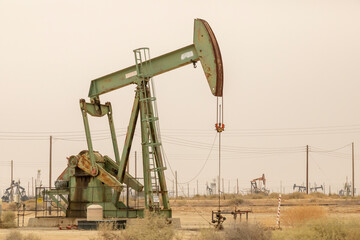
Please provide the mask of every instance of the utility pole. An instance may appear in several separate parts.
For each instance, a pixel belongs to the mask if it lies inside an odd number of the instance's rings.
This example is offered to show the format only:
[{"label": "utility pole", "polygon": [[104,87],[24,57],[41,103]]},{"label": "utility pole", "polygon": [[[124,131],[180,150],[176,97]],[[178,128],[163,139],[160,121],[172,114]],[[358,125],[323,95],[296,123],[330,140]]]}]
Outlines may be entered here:
[{"label": "utility pole", "polygon": [[198,179],[197,182],[197,195],[199,195],[198,183]]},{"label": "utility pole", "polygon": [[14,182],[13,175],[13,160],[11,160],[11,186],[10,184],[11,188],[10,201],[11,203],[14,199],[13,198],[14,191],[13,190],[13,180]]},{"label": "utility pole", "polygon": [[218,177],[218,191],[219,197],[221,194],[221,189],[220,185],[221,187],[220,174]]},{"label": "utility pole", "polygon": [[309,147],[310,146],[306,145],[306,194],[309,194],[309,189],[308,174],[308,157]]},{"label": "utility pole", "polygon": [[176,196],[175,195],[175,180],[173,180],[172,183],[172,197]]},{"label": "utility pole", "polygon": [[224,182],[224,178],[222,178],[222,193],[225,194],[225,187]]},{"label": "utility pole", "polygon": [[32,176],[32,195],[34,198],[34,180]]},{"label": "utility pole", "polygon": [[352,142],[352,197],[356,196],[355,195],[355,190],[354,185],[355,187],[354,176],[354,142]]},{"label": "utility pole", "polygon": [[238,177],[237,179],[237,191],[236,189],[237,193],[238,195],[239,193],[239,186]]},{"label": "utility pole", "polygon": [[187,190],[188,194],[187,193],[189,199],[190,196],[189,193],[189,183],[187,184],[187,188],[188,192]]},{"label": "utility pole", "polygon": [[51,184],[52,180],[51,182],[52,174],[52,136],[50,136],[50,147],[49,162],[49,190],[51,190]]},{"label": "utility pole", "polygon": [[13,177],[13,160],[11,160],[11,185],[13,181],[14,180]]},{"label": "utility pole", "polygon": [[177,175],[177,171],[175,171],[175,181],[176,191],[176,195],[175,196],[177,200],[178,197],[178,186]]}]

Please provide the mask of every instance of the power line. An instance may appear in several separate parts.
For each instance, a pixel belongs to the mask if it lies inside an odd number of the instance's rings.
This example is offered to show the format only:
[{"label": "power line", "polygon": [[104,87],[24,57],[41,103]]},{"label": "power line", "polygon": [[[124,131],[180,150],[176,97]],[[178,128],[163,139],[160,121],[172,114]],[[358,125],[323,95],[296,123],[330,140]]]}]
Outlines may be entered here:
[{"label": "power line", "polygon": [[[328,150],[318,147],[314,146],[316,147],[312,146],[311,148],[311,151],[314,152],[334,152],[345,148],[352,145],[350,144],[352,143],[348,144],[347,144],[341,147],[339,147],[334,149]],[[312,150],[313,149],[315,150]],[[316,150],[317,149],[319,150]]]},{"label": "power line", "polygon": [[197,178],[203,170],[207,163],[209,159],[211,154],[217,138],[217,134],[216,134],[213,142],[212,147],[210,150],[206,159],[204,162],[204,163],[198,172],[194,177],[187,181],[182,183],[177,183],[180,184],[186,184],[191,182]]}]

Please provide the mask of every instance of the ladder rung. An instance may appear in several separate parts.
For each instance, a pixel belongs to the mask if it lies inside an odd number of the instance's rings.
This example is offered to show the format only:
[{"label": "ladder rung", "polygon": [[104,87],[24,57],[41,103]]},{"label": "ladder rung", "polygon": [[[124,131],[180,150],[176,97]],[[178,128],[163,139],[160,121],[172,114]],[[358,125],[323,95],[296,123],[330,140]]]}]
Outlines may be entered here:
[{"label": "ladder rung", "polygon": [[146,118],[141,121],[145,122],[152,122],[157,121],[160,119],[157,117],[154,117],[150,118]]},{"label": "ladder rung", "polygon": [[149,171],[153,171],[166,170],[166,168],[164,167],[156,167],[158,168],[153,168],[149,169]]},{"label": "ladder rung", "polygon": [[162,144],[160,143],[146,143],[145,146],[159,146]]},{"label": "ladder rung", "polygon": [[151,101],[155,101],[156,99],[156,97],[151,97],[149,98],[144,98],[139,100],[140,102],[150,100]]}]

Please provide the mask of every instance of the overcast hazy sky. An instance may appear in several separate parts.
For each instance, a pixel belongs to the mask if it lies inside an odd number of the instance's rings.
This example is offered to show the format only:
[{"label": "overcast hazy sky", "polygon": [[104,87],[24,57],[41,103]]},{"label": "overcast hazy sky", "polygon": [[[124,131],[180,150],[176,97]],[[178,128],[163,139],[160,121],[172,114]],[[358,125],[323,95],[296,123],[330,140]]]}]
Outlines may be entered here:
[{"label": "overcast hazy sky", "polygon": [[[222,174],[226,185],[230,179],[232,191],[238,177],[241,188],[249,188],[249,181],[266,173],[269,189],[279,191],[280,180],[288,193],[294,183],[301,184],[305,182],[305,146],[310,144],[310,182],[330,186],[334,192],[341,187],[347,176],[351,179],[351,142],[355,142],[356,160],[356,186],[360,186],[360,115],[359,108],[360,70],[360,1],[279,1],[200,1],[32,1],[0,0],[0,65],[1,107],[0,144],[1,160],[0,190],[4,190],[9,184],[11,159],[15,161],[15,179],[20,178],[25,188],[37,170],[41,168],[43,183],[48,184],[49,135],[54,137],[53,161],[54,159],[53,181],[66,166],[66,158],[86,149],[79,99],[87,97],[91,80],[134,64],[133,49],[146,46],[150,48],[152,57],[192,44],[194,18],[203,18],[209,22],[220,45],[224,66],[225,131],[222,136],[223,148]],[[216,134],[214,130],[216,98],[211,95],[201,68],[189,66],[155,77],[159,112],[164,148],[171,168],[178,171],[179,181],[185,182],[195,177],[210,156],[198,178],[201,189],[217,175],[217,149],[210,150]],[[121,150],[131,110],[135,86],[129,86],[100,97],[102,101],[112,101],[116,127],[121,135],[118,140]],[[110,139],[107,134],[107,119],[91,119],[91,127],[94,131],[94,147],[104,155],[113,156]],[[133,149],[140,152],[138,133]],[[169,169],[166,173],[168,179],[174,179]],[[195,188],[196,180],[189,184]]]}]

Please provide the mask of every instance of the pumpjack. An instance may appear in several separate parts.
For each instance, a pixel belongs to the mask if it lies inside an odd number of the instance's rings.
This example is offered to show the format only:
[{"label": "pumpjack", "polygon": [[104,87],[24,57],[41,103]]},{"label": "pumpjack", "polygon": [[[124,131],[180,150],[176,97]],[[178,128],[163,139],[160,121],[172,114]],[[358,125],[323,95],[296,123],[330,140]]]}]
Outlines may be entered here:
[{"label": "pumpjack", "polygon": [[293,190],[297,189],[297,192],[306,192],[306,186],[302,186],[294,184],[293,186]]},{"label": "pumpjack", "polygon": [[251,185],[251,193],[257,193],[255,194],[262,193],[263,193],[267,195],[269,192],[268,188],[267,190],[266,187],[266,179],[264,174],[262,174],[262,177],[254,179],[250,181]]},{"label": "pumpjack", "polygon": [[29,198],[26,194],[26,192],[24,188],[20,186],[20,180],[16,182],[13,180],[9,188],[7,188],[1,199],[5,202],[13,202],[13,201],[17,202],[21,201],[25,201],[29,200]]},{"label": "pumpjack", "polygon": [[316,187],[316,183],[315,186],[310,188],[310,192],[318,192],[318,189],[321,189],[323,191],[324,190],[323,185],[317,186]]},{"label": "pumpjack", "polygon": [[[156,109],[156,98],[153,91],[152,77],[192,63],[196,68],[196,63],[200,61],[212,94],[220,98],[223,93],[223,65],[220,50],[214,34],[210,26],[205,20],[195,18],[193,44],[151,59],[149,48],[134,49],[135,65],[96,79],[91,82],[89,93],[90,103],[81,98],[80,103],[88,149],[68,158],[68,166],[57,179],[55,184],[56,188],[46,192],[55,204],[65,212],[67,217],[86,217],[86,207],[95,203],[102,206],[104,217],[125,217],[129,218],[142,217],[144,213],[144,208],[153,211],[157,211],[166,217],[171,217],[172,215],[165,178],[165,167],[162,152]],[[112,107],[109,101],[103,105],[100,101],[100,95],[134,84],[135,86],[135,96],[124,145],[120,157],[114,124]],[[88,115],[95,117],[102,117],[107,115],[110,129],[115,160],[94,150],[92,142],[88,119]],[[126,172],[126,167],[129,161],[129,156],[139,115],[140,117],[143,172],[143,179],[142,183]],[[138,192],[143,192],[144,198],[144,207],[140,209],[131,208],[119,199],[125,185]]]},{"label": "pumpjack", "polygon": [[[351,196],[352,194],[352,187],[351,183],[352,185],[351,181],[350,184],[346,178],[346,182],[344,184],[344,188],[339,191],[339,195],[342,196]],[[356,193],[356,188],[354,188],[354,193]]]}]

